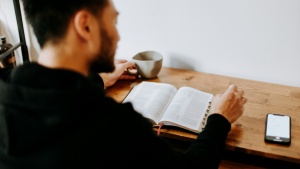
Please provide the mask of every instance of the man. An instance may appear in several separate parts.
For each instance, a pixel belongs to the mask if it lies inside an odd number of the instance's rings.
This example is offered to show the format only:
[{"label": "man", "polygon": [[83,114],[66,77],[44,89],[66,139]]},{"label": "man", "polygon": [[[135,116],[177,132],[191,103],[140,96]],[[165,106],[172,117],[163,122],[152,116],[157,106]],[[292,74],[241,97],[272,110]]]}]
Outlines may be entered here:
[{"label": "man", "polygon": [[165,140],[154,133],[151,125],[145,118],[135,111],[130,103],[118,104],[112,99],[105,96],[104,89],[94,83],[88,78],[92,72],[114,72],[114,56],[119,36],[115,25],[118,14],[111,0],[23,0],[26,17],[32,26],[41,47],[41,51],[37,63],[26,63],[3,75],[0,82],[0,169],[29,169],[104,168],[177,168],[181,167],[190,168],[218,168],[225,145],[225,141],[231,125],[235,121],[241,116],[247,99],[243,95],[243,91],[232,85],[221,95],[217,95],[213,101],[211,110],[213,114],[209,116],[206,127],[187,151],[183,153],[177,151]]}]

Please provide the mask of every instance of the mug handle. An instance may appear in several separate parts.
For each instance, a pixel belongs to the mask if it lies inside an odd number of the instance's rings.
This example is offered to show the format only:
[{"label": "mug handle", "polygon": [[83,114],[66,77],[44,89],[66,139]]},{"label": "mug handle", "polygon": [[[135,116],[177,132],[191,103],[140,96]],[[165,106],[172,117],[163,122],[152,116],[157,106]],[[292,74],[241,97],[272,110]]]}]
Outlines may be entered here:
[{"label": "mug handle", "polygon": [[127,74],[134,75],[138,75],[138,73],[137,69],[132,69],[128,68],[125,70],[129,73]]}]

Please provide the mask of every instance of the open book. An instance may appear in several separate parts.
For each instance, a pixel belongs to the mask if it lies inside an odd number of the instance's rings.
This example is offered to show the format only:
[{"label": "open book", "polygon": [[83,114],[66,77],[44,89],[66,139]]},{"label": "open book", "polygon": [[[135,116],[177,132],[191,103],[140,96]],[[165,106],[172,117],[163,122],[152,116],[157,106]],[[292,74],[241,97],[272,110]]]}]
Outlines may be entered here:
[{"label": "open book", "polygon": [[178,89],[174,86],[166,83],[150,82],[144,81],[134,87],[128,94],[122,103],[131,102],[135,110],[140,113],[145,117],[149,119],[154,125],[166,125],[179,127],[193,132],[198,133],[203,130],[206,123],[206,119],[209,113],[210,104],[213,98],[213,94],[208,93],[189,87],[182,87]]}]

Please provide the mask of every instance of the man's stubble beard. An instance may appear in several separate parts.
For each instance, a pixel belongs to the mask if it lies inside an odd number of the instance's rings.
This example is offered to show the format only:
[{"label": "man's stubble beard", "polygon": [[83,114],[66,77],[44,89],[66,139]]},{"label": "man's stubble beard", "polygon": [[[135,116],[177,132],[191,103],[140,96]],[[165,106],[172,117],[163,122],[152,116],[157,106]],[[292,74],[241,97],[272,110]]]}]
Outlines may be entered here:
[{"label": "man's stubble beard", "polygon": [[114,46],[112,40],[108,35],[107,31],[105,29],[101,29],[101,47],[96,58],[91,64],[90,70],[93,72],[99,73],[102,72],[113,72],[115,68],[114,60],[115,52]]}]

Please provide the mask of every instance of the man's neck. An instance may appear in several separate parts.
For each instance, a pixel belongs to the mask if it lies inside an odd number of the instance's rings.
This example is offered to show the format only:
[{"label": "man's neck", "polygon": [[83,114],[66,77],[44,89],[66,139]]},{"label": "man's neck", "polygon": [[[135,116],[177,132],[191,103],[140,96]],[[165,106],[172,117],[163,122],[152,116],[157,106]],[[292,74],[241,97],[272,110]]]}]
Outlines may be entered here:
[{"label": "man's neck", "polygon": [[87,76],[89,72],[87,65],[82,58],[84,55],[79,52],[75,49],[68,48],[68,47],[57,46],[53,46],[47,45],[49,46],[43,47],[41,51],[37,62],[42,65],[46,67],[53,68],[66,69],[74,71],[79,73],[85,76]]}]

